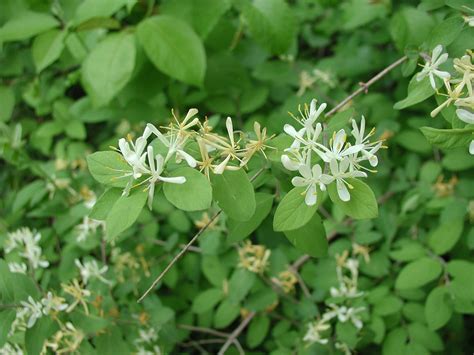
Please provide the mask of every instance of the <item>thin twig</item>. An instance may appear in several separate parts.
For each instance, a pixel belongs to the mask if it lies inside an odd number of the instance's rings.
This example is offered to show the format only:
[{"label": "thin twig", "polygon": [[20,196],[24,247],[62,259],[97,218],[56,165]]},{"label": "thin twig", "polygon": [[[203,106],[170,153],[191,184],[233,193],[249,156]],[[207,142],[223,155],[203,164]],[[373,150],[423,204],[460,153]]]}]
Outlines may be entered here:
[{"label": "thin twig", "polygon": [[199,237],[208,227],[212,223],[213,223],[222,212],[222,210],[215,213],[205,226],[203,226],[187,244],[181,250],[166,267],[154,281],[144,294],[139,298],[137,302],[139,303],[152,291],[165,275],[178,260],[183,256]]},{"label": "thin twig", "polygon": [[229,347],[237,338],[240,334],[246,327],[256,314],[256,312],[252,312],[247,315],[247,316],[240,324],[231,334],[220,350],[219,349],[218,355],[224,355],[226,351]]},{"label": "thin twig", "polygon": [[406,60],[407,60],[407,56],[403,56],[393,63],[384,69],[372,78],[366,83],[360,83],[361,87],[343,100],[326,114],[327,117],[335,113],[339,110],[355,97],[363,92],[367,92],[369,87],[380,79],[384,76],[389,72],[401,64]]},{"label": "thin twig", "polygon": [[[202,253],[202,252],[201,248],[193,246],[191,246],[187,249],[190,251],[198,253]],[[160,246],[166,246],[168,243],[166,241],[162,240],[154,240],[153,243]],[[180,249],[185,247],[185,244],[183,243],[181,244],[179,244]]]},{"label": "thin twig", "polygon": [[213,335],[222,337],[227,338],[230,336],[230,333],[221,332],[210,328],[207,328],[195,326],[184,324],[178,324],[177,326],[182,329],[196,332],[205,333]]},{"label": "thin twig", "polygon": [[[172,260],[154,281],[150,287],[146,291],[137,301],[139,303],[153,290],[160,281],[171,268],[189,249],[199,237],[217,218],[222,212],[222,208],[214,214],[214,215],[194,236],[181,250]],[[255,173],[255,175],[249,180],[253,182],[267,167],[263,167]]]}]

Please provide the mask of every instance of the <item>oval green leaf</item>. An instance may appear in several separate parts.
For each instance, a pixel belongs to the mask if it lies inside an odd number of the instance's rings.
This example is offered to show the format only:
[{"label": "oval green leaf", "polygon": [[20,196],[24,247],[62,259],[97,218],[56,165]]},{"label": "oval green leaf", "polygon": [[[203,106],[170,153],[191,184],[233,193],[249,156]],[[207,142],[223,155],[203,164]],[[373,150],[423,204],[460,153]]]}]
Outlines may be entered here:
[{"label": "oval green leaf", "polygon": [[312,206],[306,205],[305,200],[304,188],[300,187],[295,187],[286,194],[279,204],[276,210],[273,222],[274,231],[286,231],[298,229],[308,223],[311,218],[315,213],[317,209],[317,204]]},{"label": "oval green leaf", "polygon": [[212,189],[210,183],[204,175],[193,169],[188,167],[183,167],[175,170],[169,175],[173,177],[182,176],[186,177],[186,182],[182,184],[164,183],[163,190],[166,197],[175,207],[185,211],[197,211],[204,210],[210,207],[212,200]]},{"label": "oval green leaf", "polygon": [[295,247],[297,249],[313,257],[322,257],[327,255],[328,247],[328,243],[324,226],[320,217],[316,212],[312,217],[309,222],[302,227],[295,230],[284,231],[284,234]]},{"label": "oval green leaf", "polygon": [[231,218],[238,221],[247,221],[255,214],[256,204],[255,194],[253,186],[244,170],[241,169],[236,171],[225,170],[223,174],[212,174],[211,179],[214,196],[222,210]]},{"label": "oval green leaf", "polygon": [[137,32],[138,39],[153,64],[160,70],[171,77],[187,83],[199,86],[203,83],[206,65],[206,58],[204,48],[200,38],[188,24],[177,18],[165,15],[151,17],[138,25]]}]

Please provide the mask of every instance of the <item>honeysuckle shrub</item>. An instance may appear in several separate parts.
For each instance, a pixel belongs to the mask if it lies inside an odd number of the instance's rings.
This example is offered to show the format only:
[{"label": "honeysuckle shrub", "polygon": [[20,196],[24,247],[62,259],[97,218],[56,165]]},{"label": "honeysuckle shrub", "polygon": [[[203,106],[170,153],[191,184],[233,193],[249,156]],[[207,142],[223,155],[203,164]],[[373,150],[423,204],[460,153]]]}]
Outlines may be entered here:
[{"label": "honeysuckle shrub", "polygon": [[474,5],[464,0],[394,1],[174,0],[3,0],[0,9],[0,354],[109,354],[237,353],[302,354],[463,354],[472,352],[474,297],[474,108],[473,83]]}]

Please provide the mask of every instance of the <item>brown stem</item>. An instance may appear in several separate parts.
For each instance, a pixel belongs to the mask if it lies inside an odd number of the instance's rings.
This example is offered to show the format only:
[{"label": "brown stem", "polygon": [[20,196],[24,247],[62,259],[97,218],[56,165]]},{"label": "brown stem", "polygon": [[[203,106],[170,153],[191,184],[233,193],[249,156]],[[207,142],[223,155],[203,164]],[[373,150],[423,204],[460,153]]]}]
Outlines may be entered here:
[{"label": "brown stem", "polygon": [[199,237],[217,218],[222,212],[222,210],[217,211],[213,217],[209,220],[207,224],[200,229],[195,235],[181,250],[172,260],[154,281],[150,287],[146,291],[137,301],[139,303],[152,291],[165,275],[178,260],[183,256]]},{"label": "brown stem", "polygon": [[363,92],[367,92],[369,87],[380,79],[392,70],[403,63],[409,57],[404,56],[399,59],[384,69],[372,78],[366,83],[360,83],[361,87],[343,100],[326,114],[327,117],[335,113],[348,103],[351,100]]},{"label": "brown stem", "polygon": [[247,315],[247,316],[241,323],[231,334],[220,350],[219,349],[218,355],[224,355],[226,351],[229,347],[237,338],[240,334],[246,327],[256,314],[256,312],[252,312]]}]

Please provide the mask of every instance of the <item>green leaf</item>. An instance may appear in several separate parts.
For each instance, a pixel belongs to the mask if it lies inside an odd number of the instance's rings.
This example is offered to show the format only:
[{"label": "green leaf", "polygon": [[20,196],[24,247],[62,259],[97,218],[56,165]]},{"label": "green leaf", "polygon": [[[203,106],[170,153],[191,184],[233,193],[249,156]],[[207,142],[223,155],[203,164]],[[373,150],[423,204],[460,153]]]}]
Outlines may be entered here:
[{"label": "green leaf", "polygon": [[398,49],[404,51],[407,46],[419,46],[427,39],[435,25],[433,18],[426,12],[412,7],[405,7],[393,16],[390,25],[390,32]]},{"label": "green leaf", "polygon": [[187,181],[183,184],[164,183],[163,188],[164,193],[169,202],[178,208],[185,211],[198,211],[207,209],[210,207],[212,200],[212,189],[207,177],[194,169],[187,167],[183,167],[175,170],[169,175],[173,177],[184,176]]},{"label": "green leaf", "polygon": [[28,11],[20,14],[16,17],[11,19],[0,28],[0,43],[4,42],[24,40],[56,27],[60,24],[54,17],[48,14]]},{"label": "green leaf", "polygon": [[108,17],[112,15],[125,5],[130,9],[136,2],[136,0],[99,0],[101,1],[93,0],[83,0],[77,8],[74,16],[73,20],[76,25],[80,24],[90,19],[98,17]]},{"label": "green leaf", "polygon": [[469,127],[457,129],[440,129],[429,127],[421,127],[420,129],[428,141],[432,144],[444,149],[449,149],[463,147],[468,147],[470,143],[474,138],[474,127]]},{"label": "green leaf", "polygon": [[70,314],[70,318],[75,327],[82,330],[87,334],[91,334],[96,333],[110,325],[111,321],[108,319],[97,316],[91,314],[87,315],[81,311],[76,311]]},{"label": "green leaf", "polygon": [[441,224],[435,229],[431,233],[428,240],[428,243],[431,248],[436,254],[441,255],[446,253],[452,249],[458,241],[461,236],[464,224],[464,216],[459,216],[461,217],[454,218],[449,221],[445,222]]},{"label": "green leaf", "polygon": [[209,311],[215,307],[215,305],[221,301],[224,295],[221,289],[212,288],[198,294],[198,295],[193,301],[192,307],[192,311],[197,314],[205,313]]},{"label": "green leaf", "polygon": [[214,317],[214,324],[216,328],[221,329],[226,327],[232,323],[238,316],[240,312],[240,308],[228,300],[224,300],[219,306],[216,311]]},{"label": "green leaf", "polygon": [[0,259],[0,298],[4,303],[8,302],[12,302],[14,299],[14,282],[9,268],[7,264],[4,260]]},{"label": "green leaf", "polygon": [[95,46],[84,61],[82,67],[82,81],[95,106],[103,106],[109,103],[127,83],[131,78],[135,65],[136,50],[134,36],[130,33],[123,32],[118,34],[108,35],[105,39]]},{"label": "green leaf", "polygon": [[324,226],[320,217],[317,213],[314,213],[310,220],[303,226],[294,230],[288,230],[284,232],[285,235],[288,239],[295,247],[297,249],[313,257],[322,257],[327,255],[328,247],[328,243]]},{"label": "green leaf", "polygon": [[410,263],[403,268],[399,274],[396,280],[395,285],[396,288],[401,290],[410,289],[421,287],[439,277],[442,271],[442,268],[439,262],[428,257],[424,257]]},{"label": "green leaf", "polygon": [[227,239],[228,243],[234,243],[242,240],[248,236],[254,231],[255,231],[265,218],[267,217],[271,210],[273,203],[273,195],[266,193],[259,192],[255,194],[256,203],[256,207],[254,215],[247,221],[236,221],[229,219],[228,223],[229,233]]},{"label": "green leaf", "polygon": [[96,346],[97,354],[106,355],[123,355],[130,354],[130,349],[127,343],[124,341],[123,336],[119,328],[114,326],[107,329],[107,333],[99,336],[95,337],[95,342]]},{"label": "green leaf", "polygon": [[100,220],[104,221],[115,203],[121,197],[122,193],[121,189],[111,188],[103,193],[96,202],[93,207],[89,215],[89,217],[96,220]]},{"label": "green leaf", "polygon": [[57,331],[59,327],[55,321],[48,317],[44,316],[38,319],[33,327],[26,330],[25,337],[25,347],[28,354],[39,355],[43,348],[44,342]]},{"label": "green leaf", "polygon": [[88,167],[91,174],[99,183],[115,187],[125,187],[129,180],[128,176],[132,174],[132,169],[125,161],[121,154],[111,151],[100,151],[87,156]]},{"label": "green leaf", "polygon": [[141,22],[137,28],[137,33],[138,39],[153,64],[160,70],[171,77],[190,84],[201,86],[203,81],[206,67],[206,57],[203,45],[199,37],[188,24],[172,16],[161,15],[149,18]]},{"label": "green leaf", "polygon": [[461,32],[463,28],[465,23],[461,15],[457,15],[446,19],[439,24],[435,26],[428,38],[429,45],[428,46],[431,50],[435,47],[440,44],[445,48],[453,42],[458,36]]},{"label": "green leaf", "polygon": [[387,335],[383,343],[382,354],[385,355],[398,355],[404,352],[406,345],[408,336],[407,331],[403,328],[395,328],[389,333]]},{"label": "green leaf", "polygon": [[393,295],[387,295],[389,296],[383,298],[378,302],[374,304],[374,306],[373,310],[374,314],[381,316],[387,316],[398,312],[402,309],[403,303],[400,298],[397,297]]},{"label": "green leaf", "polygon": [[384,18],[389,10],[388,3],[383,2],[375,3],[369,0],[352,0],[346,3],[342,3],[344,23],[343,28],[347,30],[352,30],[356,28],[360,27],[378,18]]},{"label": "green leaf", "polygon": [[302,187],[295,187],[286,194],[279,204],[276,210],[273,222],[274,231],[285,231],[294,230],[302,227],[308,223],[317,210],[318,206],[317,205],[309,206],[305,204],[305,189]]},{"label": "green leaf", "polygon": [[376,218],[378,215],[378,206],[377,201],[373,192],[367,184],[358,179],[353,179],[351,178],[346,180],[353,188],[349,190],[351,199],[346,202],[340,200],[337,191],[337,189],[334,183],[329,185],[328,188],[329,195],[334,204],[338,206],[347,215],[355,219],[361,219]]},{"label": "green leaf", "polygon": [[235,304],[237,304],[244,299],[250,290],[254,283],[256,278],[256,274],[242,268],[237,268],[234,272],[230,278],[228,286],[229,286],[229,300]]},{"label": "green leaf", "polygon": [[231,218],[238,221],[248,221],[254,215],[256,208],[256,203],[255,194],[253,186],[244,170],[240,169],[241,170],[233,171],[227,170],[222,174],[211,174],[211,180],[214,198],[225,213]]},{"label": "green leaf", "polygon": [[400,132],[394,139],[394,141],[406,149],[420,154],[427,154],[432,152],[432,147],[422,133],[418,130],[411,129],[407,129]]},{"label": "green leaf", "polygon": [[67,35],[67,31],[56,30],[56,29],[44,33],[35,38],[33,42],[32,49],[32,53],[33,59],[36,69],[38,73],[50,65],[57,60],[60,56],[64,48],[65,44],[65,39]]},{"label": "green leaf", "polygon": [[255,317],[251,320],[246,336],[246,340],[248,347],[252,349],[256,347],[262,343],[266,336],[270,327],[270,320],[268,316],[264,314],[260,314]]},{"label": "green leaf", "polygon": [[425,317],[429,327],[432,331],[442,328],[451,318],[453,310],[450,301],[450,294],[448,289],[444,286],[440,286],[433,289],[428,296],[426,300],[425,309]]},{"label": "green leaf", "polygon": [[282,54],[287,52],[292,43],[295,39],[297,29],[296,24],[296,19],[292,10],[284,0],[255,0],[245,4],[242,9],[242,18],[247,25],[250,33],[254,39],[264,46],[273,54]]},{"label": "green leaf", "polygon": [[442,340],[438,334],[433,331],[429,330],[426,326],[420,323],[413,323],[408,325],[408,333],[411,340],[415,342],[420,344],[428,350],[438,352],[444,350],[444,346]]},{"label": "green leaf", "polygon": [[111,241],[122,232],[131,226],[136,221],[145,204],[148,195],[146,191],[140,190],[132,191],[129,196],[121,196],[113,206],[106,218],[106,229],[108,241]]},{"label": "green leaf", "polygon": [[434,95],[435,91],[431,86],[429,79],[427,77],[420,81],[416,80],[416,74],[411,80],[408,86],[408,93],[406,98],[398,102],[394,105],[394,109],[400,110],[414,105],[426,100],[433,95]]},{"label": "green leaf", "polygon": [[181,0],[179,1],[168,1],[163,3],[160,7],[160,12],[164,15],[170,15],[175,16],[192,25],[197,34],[202,38],[205,39],[218,22],[221,17],[231,6],[231,0]]},{"label": "green leaf", "polygon": [[4,86],[0,86],[0,122],[10,120],[11,116],[12,115],[15,103],[15,98],[13,90],[9,87]]},{"label": "green leaf", "polygon": [[8,309],[1,311],[0,312],[0,348],[3,347],[5,343],[8,339],[8,333],[10,332],[11,326],[16,317],[16,312],[14,308],[10,309]]}]

